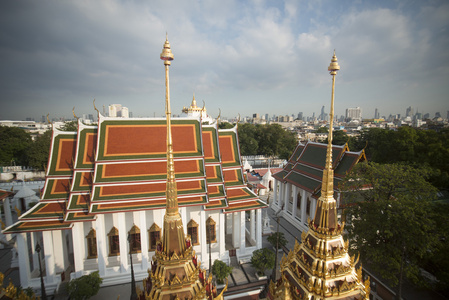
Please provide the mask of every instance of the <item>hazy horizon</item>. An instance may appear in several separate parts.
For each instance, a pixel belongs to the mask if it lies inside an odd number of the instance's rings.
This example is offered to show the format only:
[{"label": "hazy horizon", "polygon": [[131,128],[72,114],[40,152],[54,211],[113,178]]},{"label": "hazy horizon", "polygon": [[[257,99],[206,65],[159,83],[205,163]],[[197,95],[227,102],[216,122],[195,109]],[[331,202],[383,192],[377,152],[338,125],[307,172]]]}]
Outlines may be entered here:
[{"label": "hazy horizon", "polygon": [[73,105],[77,115],[95,114],[92,102],[95,97],[97,108],[117,103],[127,107],[136,116],[162,116],[164,111],[164,66],[159,57],[167,32],[174,56],[170,72],[172,112],[176,114],[191,103],[193,92],[200,106],[204,99],[209,115],[217,117],[219,108],[227,118],[250,116],[254,113],[274,115],[297,114],[303,112],[304,116],[319,115],[322,105],[329,112],[331,77],[327,70],[334,48],[341,68],[336,78],[335,114],[344,115],[346,107],[361,107],[365,118],[373,117],[377,107],[381,115],[404,114],[408,106],[433,117],[438,110],[444,118],[449,108],[449,51],[449,3],[445,1],[309,1],[198,1],[194,2],[178,1],[65,1],[0,1],[0,57],[2,64],[0,75],[1,120],[23,120],[29,116],[39,122],[42,115],[71,118]]}]

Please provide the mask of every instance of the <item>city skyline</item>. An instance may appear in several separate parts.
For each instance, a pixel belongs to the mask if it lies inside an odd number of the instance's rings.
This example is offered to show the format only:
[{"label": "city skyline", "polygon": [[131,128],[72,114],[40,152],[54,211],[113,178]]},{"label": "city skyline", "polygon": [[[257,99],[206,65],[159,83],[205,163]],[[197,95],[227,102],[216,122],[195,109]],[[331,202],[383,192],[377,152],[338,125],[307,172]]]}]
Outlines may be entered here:
[{"label": "city skyline", "polygon": [[176,58],[172,65],[171,84],[172,112],[179,115],[183,106],[189,106],[194,92],[199,106],[204,99],[209,115],[216,117],[220,108],[223,117],[250,116],[254,113],[282,115],[303,112],[304,116],[319,115],[320,108],[329,102],[331,77],[326,69],[335,48],[341,69],[336,84],[336,115],[344,115],[347,108],[362,107],[364,118],[373,118],[376,107],[381,115],[398,114],[405,115],[407,107],[432,116],[439,111],[444,117],[449,109],[449,89],[448,46],[449,4],[444,1],[338,1],[323,1],[308,3],[292,1],[212,2],[132,2],[111,0],[91,3],[80,1],[67,2],[49,1],[0,2],[0,57],[2,64],[0,71],[0,119],[24,120],[28,117],[40,120],[42,115],[71,118],[73,105],[77,115],[95,113],[92,102],[95,97],[98,109],[111,104],[123,104],[135,117],[163,115],[164,85],[159,67],[160,39],[168,33]]}]

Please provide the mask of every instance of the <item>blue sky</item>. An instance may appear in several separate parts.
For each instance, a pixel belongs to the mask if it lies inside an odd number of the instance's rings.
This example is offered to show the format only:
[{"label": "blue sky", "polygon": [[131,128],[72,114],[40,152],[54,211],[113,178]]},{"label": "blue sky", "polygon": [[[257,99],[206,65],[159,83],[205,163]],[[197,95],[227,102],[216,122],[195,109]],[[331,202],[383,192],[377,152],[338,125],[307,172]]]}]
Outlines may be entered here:
[{"label": "blue sky", "polygon": [[73,105],[77,115],[94,113],[92,102],[95,97],[97,107],[117,103],[127,106],[134,116],[162,116],[164,111],[164,66],[159,57],[167,31],[175,59],[170,69],[172,112],[176,113],[189,104],[194,92],[198,103],[205,101],[209,114],[217,117],[219,107],[223,116],[262,114],[296,114],[301,111],[306,115],[319,112],[324,104],[329,111],[331,80],[327,68],[335,48],[341,69],[336,78],[336,114],[343,115],[346,108],[360,106],[364,117],[372,117],[377,107],[382,115],[393,113],[404,114],[408,106],[432,116],[439,110],[444,117],[449,109],[449,1],[443,1],[234,1],[0,1],[0,119],[38,118],[49,113],[51,117],[70,117]]}]

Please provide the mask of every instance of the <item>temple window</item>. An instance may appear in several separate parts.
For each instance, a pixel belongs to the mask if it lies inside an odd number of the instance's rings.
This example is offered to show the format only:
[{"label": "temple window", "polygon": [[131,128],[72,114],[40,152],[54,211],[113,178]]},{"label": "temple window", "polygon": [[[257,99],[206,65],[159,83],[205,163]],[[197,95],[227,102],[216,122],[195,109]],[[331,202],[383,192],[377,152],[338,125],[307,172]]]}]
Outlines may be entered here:
[{"label": "temple window", "polygon": [[148,231],[149,235],[149,250],[156,250],[157,242],[160,241],[161,235],[161,228],[155,223],[153,223],[153,224]]},{"label": "temple window", "polygon": [[140,229],[135,225],[133,225],[133,226],[129,232],[128,232],[130,239],[130,252],[133,253],[140,253],[141,251],[141,244]]},{"label": "temple window", "polygon": [[115,227],[113,227],[108,234],[109,248],[109,256],[116,256],[120,255],[120,250],[119,233],[117,228]]},{"label": "temple window", "polygon": [[189,223],[187,225],[187,232],[190,236],[191,237],[192,245],[199,245],[198,230],[198,225],[192,218]]},{"label": "temple window", "polygon": [[301,206],[301,201],[302,199],[301,192],[298,192],[297,195],[297,203],[296,205],[298,210],[300,210]]},{"label": "temple window", "polygon": [[307,206],[306,211],[307,215],[311,215],[310,214],[311,201],[309,197],[307,199]]},{"label": "temple window", "polygon": [[96,233],[95,229],[92,228],[86,237],[87,241],[87,257],[88,259],[93,258],[97,258],[97,250],[96,237]]},{"label": "temple window", "polygon": [[210,217],[209,217],[206,222],[206,239],[208,244],[212,242],[212,243],[216,243],[216,222]]}]

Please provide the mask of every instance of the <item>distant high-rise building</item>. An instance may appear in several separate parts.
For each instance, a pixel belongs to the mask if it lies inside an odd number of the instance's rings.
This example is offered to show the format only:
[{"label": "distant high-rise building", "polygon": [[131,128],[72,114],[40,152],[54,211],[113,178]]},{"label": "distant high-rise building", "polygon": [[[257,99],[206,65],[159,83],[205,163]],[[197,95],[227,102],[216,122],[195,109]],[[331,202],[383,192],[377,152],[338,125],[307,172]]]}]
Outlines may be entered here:
[{"label": "distant high-rise building", "polygon": [[449,119],[449,111],[447,111],[447,119]]},{"label": "distant high-rise building", "polygon": [[435,114],[435,118],[441,118],[441,116],[440,112],[436,112]]},{"label": "distant high-rise building", "polygon": [[112,104],[108,106],[109,112],[109,117],[118,117],[129,118],[129,111],[127,107],[124,107],[120,104]]},{"label": "distant high-rise building", "polygon": [[406,110],[406,117],[412,117],[414,114],[414,110],[410,105]]},{"label": "distant high-rise building", "polygon": [[253,119],[259,119],[259,114],[258,113],[254,113],[252,116]]},{"label": "distant high-rise building", "polygon": [[267,114],[269,113],[265,114],[265,120],[268,121],[269,121],[269,114]]},{"label": "distant high-rise building", "polygon": [[321,109],[321,113],[320,114],[319,119],[323,121],[325,120],[325,114],[324,110],[325,106],[323,105]]},{"label": "distant high-rise building", "polygon": [[[303,120],[303,112],[299,112],[298,114],[298,118],[299,120]],[[448,113],[449,115],[449,112]]]},{"label": "distant high-rise building", "polygon": [[380,118],[380,114],[377,108],[375,108],[374,120],[375,119],[379,119]]},{"label": "distant high-rise building", "polygon": [[356,107],[354,108],[347,108],[346,111],[346,120],[350,121],[351,120],[362,120],[362,111],[360,107]]},{"label": "distant high-rise building", "polygon": [[430,114],[429,113],[425,113],[423,116],[424,121],[425,119],[429,119],[430,118]]}]

